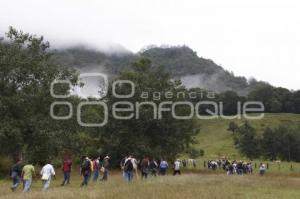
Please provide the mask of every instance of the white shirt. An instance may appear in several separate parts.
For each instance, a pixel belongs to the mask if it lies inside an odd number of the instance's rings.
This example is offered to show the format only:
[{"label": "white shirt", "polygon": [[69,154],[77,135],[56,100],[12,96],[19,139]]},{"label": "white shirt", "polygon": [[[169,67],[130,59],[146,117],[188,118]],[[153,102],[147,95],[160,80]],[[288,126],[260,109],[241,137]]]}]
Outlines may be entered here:
[{"label": "white shirt", "polygon": [[127,161],[131,161],[133,165],[133,167],[136,171],[137,167],[137,160],[133,158],[127,158],[125,161],[124,165],[125,165]]},{"label": "white shirt", "polygon": [[175,161],[174,164],[174,170],[178,171],[179,169],[180,171],[180,161]]},{"label": "white shirt", "polygon": [[50,164],[46,164],[42,169],[40,173],[41,175],[45,175],[50,177],[51,176],[55,175],[55,172],[53,166]]}]

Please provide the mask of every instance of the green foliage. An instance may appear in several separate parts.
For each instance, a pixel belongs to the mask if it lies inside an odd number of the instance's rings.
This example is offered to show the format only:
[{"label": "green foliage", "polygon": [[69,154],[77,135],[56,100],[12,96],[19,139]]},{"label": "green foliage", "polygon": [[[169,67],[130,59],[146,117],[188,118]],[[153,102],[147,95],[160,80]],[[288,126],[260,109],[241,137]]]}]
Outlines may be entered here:
[{"label": "green foliage", "polygon": [[205,155],[205,151],[202,149],[200,149],[200,157],[203,157]]},{"label": "green foliage", "polygon": [[300,146],[299,148],[300,139],[299,126],[290,126],[283,124],[281,124],[275,128],[266,127],[261,137],[256,132],[255,128],[251,126],[247,121],[242,126],[238,128],[237,132],[234,136],[234,141],[240,152],[250,158],[256,158],[262,156],[271,160],[278,160],[276,159],[291,161],[300,161]]},{"label": "green foliage", "polygon": [[257,137],[256,130],[247,122],[246,121],[243,125],[238,128],[237,132],[234,137],[234,140],[235,144],[240,151],[241,153],[245,155],[251,159],[259,157],[260,153],[259,152],[259,141]]},{"label": "green foliage", "polygon": [[[62,146],[63,140],[58,139],[61,131],[61,123],[52,120],[49,114],[50,104],[54,101],[49,92],[51,83],[55,79],[69,79],[74,85],[77,81],[77,76],[74,70],[68,69],[52,63],[50,59],[51,55],[47,49],[49,48],[49,43],[43,41],[43,37],[38,37],[10,28],[7,34],[7,39],[0,41],[0,66],[1,68],[0,77],[0,154],[15,157],[25,156],[26,159],[30,159],[36,162],[42,158],[56,156],[60,146]],[[59,92],[64,94],[68,93],[70,88],[65,85],[61,85],[56,88]]]},{"label": "green foliage", "polygon": [[195,51],[186,46],[170,47],[157,47],[153,46],[144,50],[142,53],[143,56],[153,60],[153,64],[156,66],[163,65],[166,67],[166,70],[170,71],[172,75],[176,76],[180,76],[190,74],[195,74],[200,72],[207,74],[212,74],[221,70],[221,67],[217,65],[210,60],[204,59],[198,57]]},{"label": "green foliage", "polygon": [[300,113],[300,96],[300,92],[298,91],[292,92],[287,89],[279,87],[277,88],[272,86],[268,84],[260,84],[257,86],[249,93],[248,98],[249,100],[253,100],[262,102],[264,104],[266,113],[267,112],[272,112],[277,113],[281,112],[292,113]]},{"label": "green foliage", "polygon": [[9,169],[10,169],[13,162],[12,159],[6,156],[0,156],[0,177],[2,177],[2,175],[4,176],[3,174],[7,175],[8,173],[9,175]]},{"label": "green foliage", "polygon": [[226,115],[236,115],[238,112],[237,106],[240,101],[242,103],[244,100],[244,98],[239,96],[238,95],[236,92],[232,91],[227,91],[225,92],[224,92],[219,95],[217,100],[223,104],[223,114]]},{"label": "green foliage", "polygon": [[229,124],[228,129],[227,130],[232,132],[233,134],[237,131],[239,127],[235,122],[231,121]]},{"label": "green foliage", "polygon": [[262,142],[262,152],[266,157],[271,159],[274,160],[278,158],[282,160],[293,161],[300,161],[300,149],[299,145],[300,141],[300,135],[299,128],[296,128],[285,125],[281,125],[276,128],[273,129],[269,128],[266,129],[263,135]]},{"label": "green foliage", "polygon": [[[142,105],[138,112],[139,117],[134,119],[126,120],[119,120],[109,115],[109,122],[105,129],[103,137],[105,151],[113,153],[115,159],[119,159],[123,156],[132,153],[139,157],[146,155],[153,156],[157,158],[163,157],[170,159],[174,158],[192,143],[198,130],[195,125],[194,119],[188,120],[178,120],[173,118],[170,112],[162,112],[162,119],[154,119],[153,105]],[[185,100],[176,98],[176,93],[181,92],[186,92],[179,82],[171,80],[169,74],[165,72],[163,67],[153,68],[149,59],[143,59],[134,63],[131,70],[123,72],[115,79],[131,80],[135,85],[135,93],[133,97],[124,99],[117,98],[113,96],[109,88],[108,101],[109,113],[112,113],[112,107],[115,102],[126,101],[130,102],[134,104],[148,101],[153,102],[158,106],[161,102],[167,101],[171,101],[175,102]],[[125,95],[131,92],[131,87],[127,84],[116,86],[116,93]],[[166,99],[163,94],[160,99],[154,100],[152,98],[154,92],[171,92],[174,94],[172,99]],[[177,115],[188,115],[189,109],[185,107],[179,107],[176,111]],[[148,94],[148,98],[141,97],[146,91]],[[122,116],[128,116],[130,113],[118,113]],[[128,106],[121,105],[117,108],[128,108]]]}]

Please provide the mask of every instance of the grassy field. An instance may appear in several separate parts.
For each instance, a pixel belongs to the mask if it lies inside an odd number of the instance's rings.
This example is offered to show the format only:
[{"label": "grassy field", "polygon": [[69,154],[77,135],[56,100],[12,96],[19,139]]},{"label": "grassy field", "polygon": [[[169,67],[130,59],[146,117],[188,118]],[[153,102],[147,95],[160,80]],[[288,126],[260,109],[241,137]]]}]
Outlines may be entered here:
[{"label": "grassy field", "polygon": [[228,176],[224,174],[211,173],[185,174],[178,176],[152,177],[145,181],[136,178],[132,183],[125,182],[120,173],[116,173],[109,177],[108,182],[91,182],[87,188],[79,188],[81,178],[77,175],[72,177],[72,183],[65,187],[60,187],[61,178],[52,181],[51,188],[48,192],[41,192],[41,181],[34,182],[33,187],[31,192],[26,194],[22,193],[20,187],[17,192],[13,193],[9,190],[10,183],[7,181],[0,181],[0,198],[7,199],[29,198],[40,199],[47,198],[52,199],[57,198],[70,199],[76,198],[80,199],[85,198],[99,198],[138,199],[178,199],[187,198],[191,199],[195,198],[208,199],[252,199],[256,198],[263,199],[293,199],[300,198],[300,178],[283,175],[276,175],[268,174],[262,177],[255,174],[251,176]]},{"label": "grassy field", "polygon": [[[87,188],[80,188],[81,178],[74,168],[71,184],[65,187],[60,186],[62,174],[58,172],[57,180],[52,180],[51,189],[46,193],[41,191],[42,187],[40,179],[33,183],[33,187],[31,192],[27,194],[23,194],[20,186],[16,193],[12,193],[10,189],[10,182],[7,180],[0,180],[0,198],[12,199],[25,198],[32,198],[36,199],[45,198],[61,198],[65,199],[78,198],[111,198],[126,199],[130,198],[145,199],[151,198],[156,199],[198,198],[205,199],[251,199],[255,198],[262,199],[293,199],[300,198],[300,163],[284,162],[280,163],[256,159],[252,161],[253,165],[257,165],[261,162],[268,164],[269,168],[266,175],[262,177],[257,174],[257,167],[253,175],[239,176],[227,176],[223,170],[210,171],[204,166],[208,159],[217,159],[225,156],[231,159],[241,160],[248,160],[240,155],[233,145],[232,133],[226,130],[230,120],[216,119],[214,120],[202,120],[198,122],[201,127],[201,131],[197,138],[198,142],[194,147],[205,150],[205,156],[197,159],[197,168],[192,168],[191,164],[187,168],[183,169],[183,175],[174,177],[169,175],[164,177],[151,178],[144,182],[138,178],[129,184],[121,177],[120,171],[114,171],[110,177],[109,181],[105,183],[101,182],[91,182]],[[264,119],[249,121],[260,133],[268,126],[275,127],[282,123],[286,123],[290,125],[295,125],[300,124],[300,115],[290,114],[266,114]],[[245,120],[235,120],[236,123],[242,124]]]},{"label": "grassy field", "polygon": [[[229,157],[231,159],[242,159],[245,158],[241,156],[238,151],[234,146],[232,136],[232,132],[227,131],[229,123],[232,121],[236,122],[237,124],[241,124],[246,121],[244,119],[238,120],[236,119],[234,120],[214,119],[212,120],[199,120],[199,123],[201,130],[197,138],[198,144],[196,144],[196,147],[205,151],[205,154],[203,158],[208,159],[212,159],[219,158],[225,156]],[[258,130],[258,132],[263,132],[266,127],[276,127],[281,124],[285,123],[291,125],[300,125],[300,114],[285,114],[282,113],[278,114],[265,114],[265,118],[258,120],[251,120],[248,122]]]}]

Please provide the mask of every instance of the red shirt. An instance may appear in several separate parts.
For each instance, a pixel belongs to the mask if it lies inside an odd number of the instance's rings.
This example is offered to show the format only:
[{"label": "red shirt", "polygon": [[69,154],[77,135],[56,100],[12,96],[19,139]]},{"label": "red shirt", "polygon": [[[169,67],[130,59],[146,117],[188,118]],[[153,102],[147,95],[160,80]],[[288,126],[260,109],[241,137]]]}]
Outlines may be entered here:
[{"label": "red shirt", "polygon": [[70,172],[71,171],[72,161],[68,159],[69,160],[65,160],[63,163],[63,171],[66,172]]}]

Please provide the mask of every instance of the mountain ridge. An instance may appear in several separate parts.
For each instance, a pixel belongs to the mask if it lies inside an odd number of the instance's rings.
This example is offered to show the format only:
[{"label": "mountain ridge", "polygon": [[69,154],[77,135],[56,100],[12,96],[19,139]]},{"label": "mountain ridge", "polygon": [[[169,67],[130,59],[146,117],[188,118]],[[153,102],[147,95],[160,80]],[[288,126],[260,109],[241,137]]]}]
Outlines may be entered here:
[{"label": "mountain ridge", "polygon": [[160,65],[165,66],[166,70],[171,74],[172,78],[180,79],[187,88],[197,87],[218,92],[222,92],[230,90],[237,92],[240,95],[246,95],[258,85],[265,82],[259,82],[254,79],[249,80],[242,76],[236,76],[222,67],[213,62],[211,59],[206,59],[198,56],[196,52],[187,46],[167,46],[159,47],[153,45],[143,49],[137,53],[128,52],[120,53],[107,53],[82,46],[76,46],[63,49],[58,49],[54,51],[54,60],[58,63],[75,68],[83,72],[102,72],[113,76],[124,70],[129,69],[132,63],[140,58],[147,58],[151,60],[154,68]]}]

